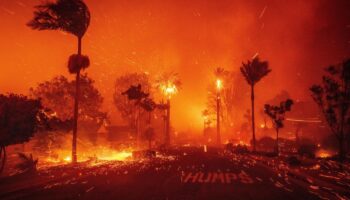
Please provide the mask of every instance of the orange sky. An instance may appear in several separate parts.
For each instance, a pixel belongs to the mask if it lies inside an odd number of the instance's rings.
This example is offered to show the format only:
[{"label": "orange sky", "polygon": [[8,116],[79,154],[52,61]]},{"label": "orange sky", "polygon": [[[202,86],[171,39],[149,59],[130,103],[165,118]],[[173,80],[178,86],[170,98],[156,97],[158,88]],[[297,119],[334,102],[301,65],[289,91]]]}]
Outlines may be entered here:
[{"label": "orange sky", "polygon": [[[211,81],[211,71],[218,66],[233,70],[238,70],[241,62],[251,58],[255,53],[259,53],[261,58],[270,62],[272,73],[257,86],[258,107],[283,89],[288,90],[294,99],[309,99],[308,87],[313,83],[319,81],[322,68],[329,64],[338,62],[350,56],[350,1],[344,0],[288,0],[282,1],[276,0],[148,0],[86,0],[92,15],[92,21],[83,42],[83,53],[89,55],[92,63],[87,72],[97,81],[97,85],[105,99],[105,105],[108,110],[115,112],[112,100],[114,81],[119,74],[130,71],[146,71],[153,73],[160,71],[174,71],[179,72],[184,87],[173,100],[173,124],[177,129],[200,128],[202,124],[200,113],[205,107],[207,82]],[[69,76],[66,66],[68,56],[76,52],[76,39],[72,36],[58,31],[33,31],[24,25],[32,18],[33,6],[42,2],[37,0],[0,0],[0,23],[1,27],[0,38],[0,92],[27,93],[29,88],[40,82],[61,74]]]}]

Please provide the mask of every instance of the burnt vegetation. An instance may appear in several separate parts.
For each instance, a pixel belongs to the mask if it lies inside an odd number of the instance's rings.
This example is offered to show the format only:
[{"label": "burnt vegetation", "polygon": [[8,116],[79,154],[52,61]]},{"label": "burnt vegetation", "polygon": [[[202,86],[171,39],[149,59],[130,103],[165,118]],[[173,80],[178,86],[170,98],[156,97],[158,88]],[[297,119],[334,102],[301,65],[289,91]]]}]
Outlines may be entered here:
[{"label": "burnt vegetation", "polygon": [[346,145],[349,145],[350,117],[349,107],[350,105],[350,60],[346,60],[341,63],[336,65],[332,65],[324,69],[326,73],[322,78],[322,83],[320,84],[313,85],[310,89],[313,99],[317,104],[321,110],[328,125],[331,131],[337,139],[339,143],[338,148],[338,155],[340,160],[344,160],[346,153]]}]

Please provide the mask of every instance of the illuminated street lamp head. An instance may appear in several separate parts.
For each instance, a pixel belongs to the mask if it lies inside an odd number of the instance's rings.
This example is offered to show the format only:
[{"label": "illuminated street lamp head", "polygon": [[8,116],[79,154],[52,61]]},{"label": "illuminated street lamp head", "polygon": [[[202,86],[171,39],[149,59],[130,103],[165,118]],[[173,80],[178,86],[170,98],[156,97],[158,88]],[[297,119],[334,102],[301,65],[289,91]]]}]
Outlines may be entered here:
[{"label": "illuminated street lamp head", "polygon": [[167,84],[162,86],[161,88],[165,96],[169,99],[171,99],[172,95],[176,94],[177,93],[177,89],[176,85],[175,85],[171,83],[167,83]]},{"label": "illuminated street lamp head", "polygon": [[218,79],[216,81],[216,87],[219,92],[221,90],[223,86],[222,85],[222,80]]}]

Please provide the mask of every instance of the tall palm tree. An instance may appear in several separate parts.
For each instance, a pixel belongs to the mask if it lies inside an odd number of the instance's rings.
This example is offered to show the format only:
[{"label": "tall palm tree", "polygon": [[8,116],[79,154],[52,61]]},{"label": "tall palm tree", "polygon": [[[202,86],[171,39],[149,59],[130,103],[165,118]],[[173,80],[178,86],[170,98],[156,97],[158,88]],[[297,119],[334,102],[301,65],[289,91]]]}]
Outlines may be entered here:
[{"label": "tall palm tree", "polygon": [[254,153],[256,150],[256,146],[255,129],[255,125],[254,104],[254,87],[257,82],[258,82],[269,73],[271,72],[271,69],[269,69],[269,66],[267,61],[260,61],[259,57],[254,57],[251,61],[247,61],[247,63],[242,63],[242,67],[240,69],[248,84],[250,85],[251,89],[251,94],[252,120],[252,131],[253,149]]},{"label": "tall palm tree", "polygon": [[34,18],[26,24],[33,29],[38,30],[60,30],[72,34],[77,37],[78,41],[78,50],[77,54],[70,56],[68,66],[69,72],[76,75],[76,89],[74,109],[74,122],[73,129],[72,152],[72,161],[73,163],[77,162],[76,142],[77,138],[78,116],[79,93],[80,91],[80,74],[81,70],[87,68],[90,63],[88,57],[81,54],[82,44],[82,39],[86,32],[89,26],[90,22],[90,12],[83,0],[58,0],[55,2],[46,2],[42,4],[35,7]]}]

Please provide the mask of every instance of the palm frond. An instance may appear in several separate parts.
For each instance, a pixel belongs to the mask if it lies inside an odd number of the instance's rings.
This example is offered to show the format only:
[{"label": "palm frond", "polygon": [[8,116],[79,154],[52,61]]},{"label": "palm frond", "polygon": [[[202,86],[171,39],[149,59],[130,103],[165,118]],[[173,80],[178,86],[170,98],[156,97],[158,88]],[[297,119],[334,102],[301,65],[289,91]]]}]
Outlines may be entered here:
[{"label": "palm frond", "polygon": [[178,89],[181,88],[182,83],[179,77],[179,74],[174,72],[166,72],[168,73],[163,73],[159,76],[157,78],[155,81],[156,83],[156,87],[159,88],[163,85],[168,85],[170,83],[176,86]]},{"label": "palm frond", "polygon": [[88,8],[85,3],[81,0],[58,0],[55,2],[47,2],[42,4],[35,7],[34,16],[32,20],[26,24],[33,29],[38,30],[61,30],[72,34],[78,37],[83,37],[83,36],[87,30],[90,23],[90,13]]},{"label": "palm frond", "polygon": [[267,61],[260,61],[259,57],[257,56],[250,60],[252,61],[248,60],[247,63],[242,63],[242,65],[240,69],[242,74],[248,83],[250,85],[254,85],[271,72],[271,69],[269,69],[269,65]]}]

